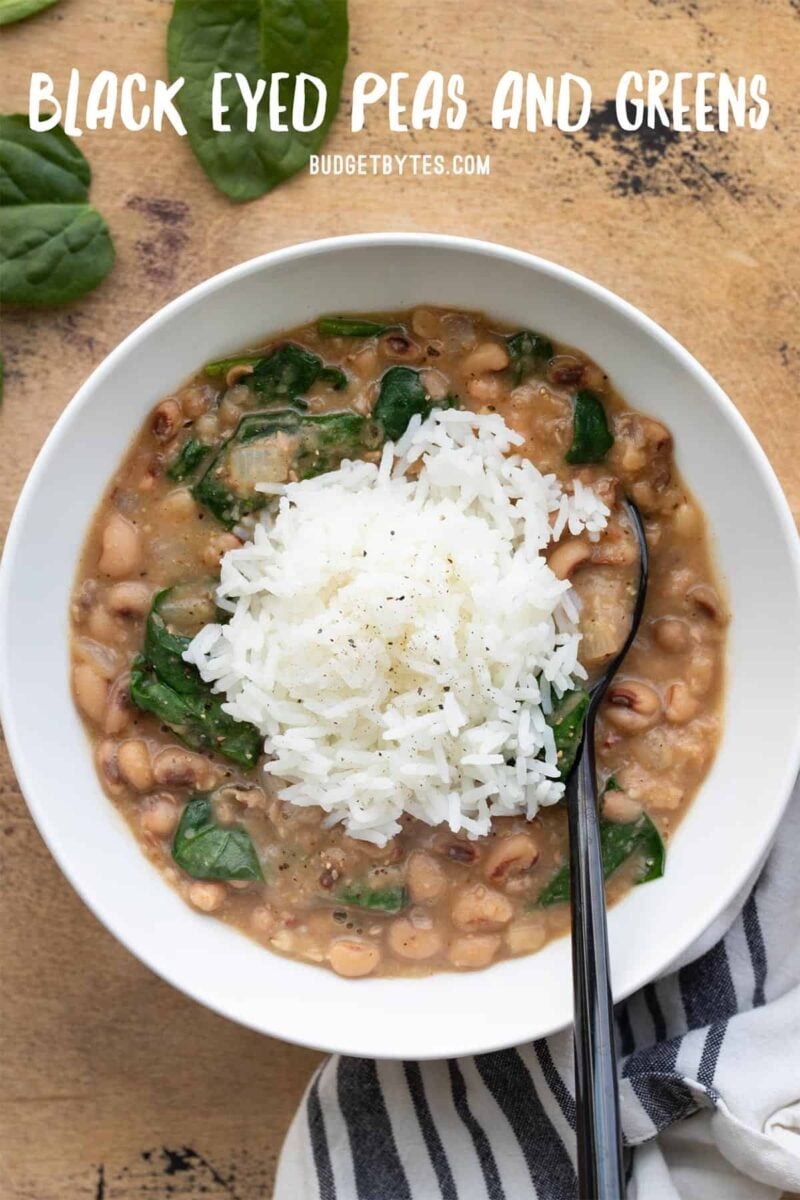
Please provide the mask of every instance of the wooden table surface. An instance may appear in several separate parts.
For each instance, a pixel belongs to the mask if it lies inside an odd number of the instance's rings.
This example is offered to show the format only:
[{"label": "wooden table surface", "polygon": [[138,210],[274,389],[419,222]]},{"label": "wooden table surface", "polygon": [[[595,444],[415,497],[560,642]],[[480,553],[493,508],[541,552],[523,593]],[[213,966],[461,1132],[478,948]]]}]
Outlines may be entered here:
[{"label": "wooden table surface", "polygon": [[[235,209],[206,182],[184,142],[171,133],[96,131],[80,139],[94,170],[92,197],[111,225],[119,260],[97,293],[63,310],[6,314],[1,325],[7,380],[2,417],[3,470],[0,476],[0,519],[5,530],[17,495],[46,433],[84,377],[127,333],[171,298],[220,269],[280,245],[337,233],[391,229],[448,231],[506,242],[574,267],[627,297],[678,337],[714,374],[759,436],[797,512],[800,508],[800,359],[796,145],[800,136],[796,68],[800,39],[799,0],[542,0],[536,5],[460,0],[398,5],[381,0],[351,0],[351,79],[358,70],[464,73],[473,114],[464,131],[391,136],[374,116],[364,134],[351,134],[346,106],[326,149],[356,151],[491,152],[491,178],[299,178],[259,202]],[[165,1196],[255,1200],[269,1195],[280,1141],[318,1055],[255,1035],[203,1010],[149,973],[97,923],[61,876],[29,818],[6,756],[0,763],[1,920],[0,935],[0,1193],[16,1200],[137,1200]],[[64,0],[46,14],[3,31],[0,111],[25,111],[30,71],[47,70],[62,87],[72,66],[87,80],[101,69],[161,76],[168,0],[130,0],[122,6],[93,0]],[[671,136],[619,135],[607,106],[622,70],[653,67],[766,74],[773,113],[765,132]],[[597,111],[583,134],[495,132],[488,126],[489,99],[494,81],[509,67],[555,74],[571,69],[592,80]]]}]

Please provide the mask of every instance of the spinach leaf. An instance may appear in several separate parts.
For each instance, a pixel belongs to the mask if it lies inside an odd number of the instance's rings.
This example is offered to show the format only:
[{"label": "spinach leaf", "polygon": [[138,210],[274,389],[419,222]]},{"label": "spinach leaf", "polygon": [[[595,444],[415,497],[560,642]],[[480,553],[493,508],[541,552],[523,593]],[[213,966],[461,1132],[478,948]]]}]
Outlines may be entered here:
[{"label": "spinach leaf", "polygon": [[334,366],[324,366],[319,374],[319,379],[329,383],[337,391],[343,390],[348,385],[348,378],[345,372],[341,368]]},{"label": "spinach leaf", "polygon": [[181,482],[193,475],[196,469],[211,451],[212,447],[190,437],[180,448],[172,460],[166,471],[167,478],[177,482]]},{"label": "spinach leaf", "polygon": [[30,17],[58,2],[58,0],[0,0],[0,26],[13,23]]},{"label": "spinach leaf", "polygon": [[366,319],[330,316],[319,318],[317,325],[318,332],[321,336],[332,337],[368,337],[379,336],[387,331],[391,326]]},{"label": "spinach leaf", "polygon": [[0,206],[46,203],[81,203],[87,200],[91,175],[89,164],[80,150],[58,126],[46,132],[35,132],[30,129],[27,116],[22,114],[0,115]]},{"label": "spinach leaf", "polygon": [[539,366],[554,356],[554,347],[550,340],[535,332],[524,330],[507,337],[506,346],[510,358],[513,383],[516,387]]},{"label": "spinach leaf", "polygon": [[565,694],[561,701],[553,711],[548,722],[552,726],[556,748],[559,768],[562,779],[566,779],[573,767],[582,738],[584,725],[590,702],[589,694],[581,689],[576,689]]},{"label": "spinach leaf", "polygon": [[144,657],[162,681],[180,694],[194,696],[198,690],[198,674],[196,668],[183,660],[182,656],[190,644],[191,637],[170,632],[160,610],[172,591],[168,588],[160,591],[154,596],[146,624],[143,651]]},{"label": "spinach leaf", "polygon": [[211,880],[263,881],[263,873],[249,833],[243,828],[221,826],[216,823],[213,813],[212,793],[197,793],[185,806],[172,844],[172,856],[177,865],[194,879]]},{"label": "spinach leaf", "polygon": [[133,703],[143,711],[150,712],[170,728],[183,743],[194,750],[216,752],[245,769],[251,769],[257,764],[262,739],[255,727],[235,720],[222,710],[223,697],[215,696],[198,677],[196,692],[180,693],[163,680],[142,654],[133,661],[131,670],[130,693]]},{"label": "spinach leaf", "polygon": [[419,371],[403,366],[397,366],[389,369],[382,377],[379,394],[373,413],[374,417],[382,426],[387,439],[397,441],[405,431],[412,417],[417,414],[426,416],[433,407],[432,401],[421,381]]},{"label": "spinach leaf", "polygon": [[232,367],[242,365],[252,365],[260,361],[265,357],[264,352],[257,354],[236,356],[207,363],[203,368],[204,373],[213,378],[226,375]]},{"label": "spinach leaf", "polygon": [[256,363],[252,373],[244,378],[243,383],[258,394],[259,401],[265,404],[273,403],[281,407],[289,404],[305,409],[307,405],[304,397],[318,377],[322,364],[318,357],[300,347],[289,344],[276,349]]},{"label": "spinach leaf", "polygon": [[85,158],[60,127],[40,134],[31,130],[24,115],[0,116],[0,302],[13,306],[46,306],[64,303],[79,297],[99,284],[114,263],[114,250],[104,219],[86,202],[91,171]]},{"label": "spinach leaf", "polygon": [[303,409],[308,407],[303,397],[318,380],[329,383],[338,391],[347,385],[347,375],[339,368],[325,365],[319,357],[295,344],[287,343],[265,353],[238,356],[205,364],[204,372],[212,378],[225,375],[232,367],[240,365],[253,365],[253,371],[242,378],[241,383],[251,389],[262,407],[272,404],[283,406],[290,405]]},{"label": "spinach leaf", "polygon": [[304,397],[317,380],[329,381],[338,390],[347,383],[347,377],[340,369],[326,366],[319,357],[295,344],[289,343],[278,347],[257,361],[251,374],[245,376],[241,382],[257,394],[260,406],[271,404],[282,406],[292,405],[304,409],[308,407]]},{"label": "spinach leaf", "polygon": [[44,306],[60,304],[74,299],[97,286],[107,274],[114,262],[114,250],[105,221],[96,210],[85,204],[35,204],[0,208],[0,300],[7,305]]},{"label": "spinach leaf", "polygon": [[229,529],[246,515],[263,508],[271,498],[255,489],[257,484],[287,482],[291,472],[301,480],[335,469],[346,458],[354,457],[377,444],[377,429],[366,418],[352,411],[305,414],[289,408],[246,414],[240,421],[234,434],[219,448],[204,474],[192,490],[196,499],[205,506]]},{"label": "spinach leaf", "polygon": [[171,632],[160,611],[174,589],[165,589],[155,595],[147,623],[143,651],[131,664],[130,697],[137,707],[158,717],[190,748],[203,751],[214,751],[247,769],[254,767],[260,754],[261,736],[255,726],[235,720],[222,709],[224,697],[213,693],[194,666],[183,661],[182,656],[191,638]]},{"label": "spinach leaf", "polygon": [[[248,201],[261,196],[302,169],[324,141],[337,110],[348,49],[347,0],[175,0],[166,40],[170,79],[186,79],[177,100],[193,152],[212,183],[233,201]],[[269,85],[272,72],[286,72],[289,77],[280,82],[280,100],[288,109],[285,115],[288,132],[270,131],[264,99],[254,131],[247,131],[245,106],[234,78],[226,81],[223,92],[230,132],[214,132],[212,125],[212,82],[215,71],[244,74],[252,91],[263,77]],[[295,131],[291,126],[294,79],[303,72],[321,78],[327,89],[325,116],[320,126],[312,132]],[[316,96],[310,88],[305,123],[310,123],[316,108]]]},{"label": "spinach leaf", "polygon": [[587,389],[580,389],[576,395],[573,416],[573,442],[564,459],[571,464],[597,463],[603,460],[614,443],[614,439],[609,429],[605,411],[600,398],[593,392]]},{"label": "spinach leaf", "polygon": [[373,889],[367,883],[356,883],[338,892],[335,898],[338,903],[372,911],[382,911],[388,913],[397,913],[408,905],[408,896],[407,889],[401,885]]},{"label": "spinach leaf", "polygon": [[[642,859],[642,867],[634,883],[640,884],[662,877],[665,867],[665,848],[657,827],[645,812],[635,821],[623,824],[612,822],[600,817],[600,842],[604,876],[607,881],[621,865],[635,854]],[[568,902],[570,897],[570,868],[566,863],[555,874],[544,888],[535,903],[534,907],[544,907],[557,903]]]}]

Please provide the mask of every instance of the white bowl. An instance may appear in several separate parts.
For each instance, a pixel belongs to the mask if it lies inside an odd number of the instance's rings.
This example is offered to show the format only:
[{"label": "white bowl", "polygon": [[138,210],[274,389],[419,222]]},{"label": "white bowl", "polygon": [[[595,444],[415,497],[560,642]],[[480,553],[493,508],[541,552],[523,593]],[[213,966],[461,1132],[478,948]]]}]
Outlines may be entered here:
[{"label": "white bowl", "polygon": [[126,947],[169,982],[221,1014],[275,1037],[355,1055],[414,1058],[441,1057],[486,1051],[550,1033],[570,1023],[572,1007],[569,942],[559,939],[534,956],[503,962],[481,972],[416,979],[343,980],[332,973],[273,955],[221,923],[192,912],[151,866],[99,785],[68,685],[68,604],[79,552],[93,511],[126,447],[151,407],[205,362],[325,312],[388,310],[424,303],[475,308],[577,345],[601,363],[629,403],[664,420],[674,433],[680,467],[708,513],[732,608],[724,736],[713,768],[670,846],[665,879],[634,890],[611,911],[609,920],[615,996],[620,999],[666,970],[730,903],[758,866],[779,823],[800,759],[800,555],[788,507],[760,447],[729,400],[696,361],[659,327],[614,295],[561,267],[504,247],[442,236],[366,235],[307,244],[275,252],[224,272],[171,303],[125,340],[93,374],[64,412],[44,446],[22,493],[8,539],[0,584],[0,707],[16,772],[38,827],[60,865],[85,902]]}]

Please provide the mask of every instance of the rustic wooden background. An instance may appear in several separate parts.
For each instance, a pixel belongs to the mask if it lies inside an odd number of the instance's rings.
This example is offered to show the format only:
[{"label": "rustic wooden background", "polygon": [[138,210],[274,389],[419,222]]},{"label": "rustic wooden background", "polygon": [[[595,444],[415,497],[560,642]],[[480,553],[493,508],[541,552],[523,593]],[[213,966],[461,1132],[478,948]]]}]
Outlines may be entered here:
[{"label": "rustic wooden background", "polygon": [[[349,134],[346,105],[327,145],[329,150],[491,152],[491,178],[301,178],[248,207],[234,208],[208,185],[185,144],[172,133],[96,131],[81,138],[94,172],[92,198],[111,225],[119,259],[111,276],[94,295],[61,311],[6,314],[1,327],[8,374],[1,432],[0,519],[5,530],[18,492],[48,429],[85,376],[125,335],[168,300],[218,270],[277,246],[336,233],[392,229],[447,231],[508,242],[576,268],[624,295],[675,334],[714,374],[754,428],[800,513],[800,366],[797,175],[800,0],[542,0],[529,5],[467,0],[415,3],[351,0],[351,78],[359,69],[463,72],[474,114],[463,132],[388,136],[381,118],[359,136]],[[247,1200],[268,1197],[282,1135],[318,1055],[249,1033],[203,1010],[154,977],[115,942],[79,902],[40,842],[5,756],[0,763],[0,888],[0,1193],[14,1200],[135,1200],[163,1196]],[[62,88],[73,65],[87,81],[100,69],[163,76],[168,0],[63,0],[55,9],[2,32],[0,111],[25,111],[30,71],[47,70]],[[654,67],[766,74],[773,114],[764,133],[620,135],[608,106],[621,71]],[[555,74],[572,69],[593,81],[596,108],[589,129],[578,135],[493,133],[487,107],[494,81],[509,67]]]}]

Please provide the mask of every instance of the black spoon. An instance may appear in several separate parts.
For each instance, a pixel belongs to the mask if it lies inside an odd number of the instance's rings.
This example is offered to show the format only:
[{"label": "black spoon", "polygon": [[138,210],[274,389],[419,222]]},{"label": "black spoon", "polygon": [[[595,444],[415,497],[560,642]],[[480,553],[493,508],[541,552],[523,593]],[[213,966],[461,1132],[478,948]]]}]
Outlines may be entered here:
[{"label": "black spoon", "polygon": [[640,573],[630,629],[622,647],[590,690],[590,701],[577,758],[567,783],[570,855],[574,1013],[574,1050],[576,1093],[579,1197],[583,1200],[624,1200],[624,1183],[615,1043],[603,871],[601,855],[594,740],[595,719],[606,691],[635,638],[644,608],[648,578],[648,553],[641,516],[632,501],[623,502],[639,545]]}]

